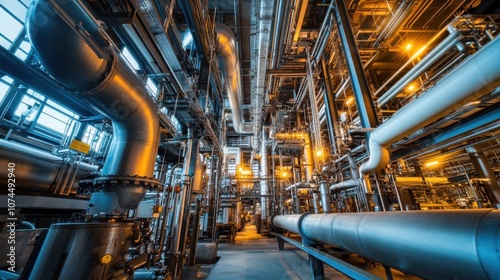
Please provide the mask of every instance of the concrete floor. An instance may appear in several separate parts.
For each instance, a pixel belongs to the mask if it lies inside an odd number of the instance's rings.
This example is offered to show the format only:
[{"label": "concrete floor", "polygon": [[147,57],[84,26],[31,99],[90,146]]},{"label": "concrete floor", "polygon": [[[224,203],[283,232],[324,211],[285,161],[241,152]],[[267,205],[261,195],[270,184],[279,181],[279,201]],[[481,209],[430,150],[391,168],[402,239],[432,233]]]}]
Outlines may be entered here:
[{"label": "concrete floor", "polygon": [[[218,252],[219,259],[215,265],[203,265],[195,267],[195,272],[191,271],[185,279],[192,280],[198,280],[202,279],[211,280],[249,280],[270,279],[275,280],[284,279],[288,280],[311,279],[311,277],[307,254],[301,250],[285,242],[285,250],[279,251],[276,238],[264,237],[256,233],[255,225],[245,225],[244,231],[238,233],[233,244],[229,243],[219,243]],[[386,280],[384,268],[379,264],[368,264],[358,255],[353,254],[348,258],[343,260],[367,270],[367,271],[380,277]],[[324,264],[325,279],[351,279],[330,267]],[[393,269],[393,275],[394,279],[421,279],[416,277],[406,275]]]}]

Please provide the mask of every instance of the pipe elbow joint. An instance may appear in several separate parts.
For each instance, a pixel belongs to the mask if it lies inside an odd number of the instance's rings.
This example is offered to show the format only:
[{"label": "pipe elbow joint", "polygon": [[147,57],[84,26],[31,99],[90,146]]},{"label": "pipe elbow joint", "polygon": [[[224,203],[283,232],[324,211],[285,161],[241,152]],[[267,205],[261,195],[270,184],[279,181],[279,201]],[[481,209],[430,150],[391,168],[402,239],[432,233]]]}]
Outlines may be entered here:
[{"label": "pipe elbow joint", "polygon": [[371,172],[379,170],[385,167],[390,161],[389,150],[375,141],[370,137],[369,144],[369,160],[360,166],[359,170],[362,175]]}]

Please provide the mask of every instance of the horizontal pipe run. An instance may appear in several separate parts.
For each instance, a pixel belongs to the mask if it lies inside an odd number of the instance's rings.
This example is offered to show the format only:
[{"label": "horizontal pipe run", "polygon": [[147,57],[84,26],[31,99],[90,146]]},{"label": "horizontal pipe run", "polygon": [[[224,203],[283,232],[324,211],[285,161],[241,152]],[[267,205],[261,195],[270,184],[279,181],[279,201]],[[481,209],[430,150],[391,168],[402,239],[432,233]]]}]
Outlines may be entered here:
[{"label": "horizontal pipe run", "polygon": [[384,168],[389,162],[389,155],[388,146],[423,127],[455,111],[470,102],[500,86],[500,43],[500,35],[487,44],[475,54],[464,61],[425,93],[415,100],[401,109],[388,120],[374,130],[370,135],[369,141],[370,159],[360,167],[360,173],[364,174]]},{"label": "horizontal pipe run", "polygon": [[433,64],[442,57],[449,51],[455,47],[457,43],[464,39],[464,36],[458,36],[461,34],[457,31],[448,36],[448,37],[435,48],[430,52],[413,68],[409,71],[397,82],[386,92],[378,99],[378,106],[381,107],[385,105],[408,85],[412,82],[419,76],[423,73]]},{"label": "horizontal pipe run", "polygon": [[489,209],[477,210],[415,211],[405,212],[321,214],[283,215],[273,217],[272,222],[273,227],[301,234],[304,243],[321,242],[327,244],[335,245],[383,264],[426,279],[500,279],[500,271],[497,266],[500,261],[500,211]]},{"label": "horizontal pipe run", "polygon": [[357,180],[353,179],[350,179],[348,180],[334,184],[329,187],[330,191],[338,191],[347,189],[359,186],[360,184],[361,183]]}]

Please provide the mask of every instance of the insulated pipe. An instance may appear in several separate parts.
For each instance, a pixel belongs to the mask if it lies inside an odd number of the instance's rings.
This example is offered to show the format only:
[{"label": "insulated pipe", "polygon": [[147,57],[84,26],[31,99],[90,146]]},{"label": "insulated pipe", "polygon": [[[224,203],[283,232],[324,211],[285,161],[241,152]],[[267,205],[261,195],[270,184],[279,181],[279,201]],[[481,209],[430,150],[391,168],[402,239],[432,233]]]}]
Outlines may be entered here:
[{"label": "insulated pipe", "polygon": [[331,185],[329,188],[330,191],[338,191],[356,187],[360,185],[360,183],[358,180],[354,179],[350,179],[348,180]]},{"label": "insulated pipe", "polygon": [[384,168],[389,162],[389,152],[387,147],[400,139],[462,107],[469,102],[500,86],[500,43],[500,35],[487,44],[475,54],[464,61],[424,94],[397,112],[388,120],[374,130],[370,136],[369,141],[370,159],[360,167],[360,173],[367,173]]},{"label": "insulated pipe", "polygon": [[74,92],[75,95],[88,101],[111,120],[113,124],[113,139],[102,172],[102,176],[111,175],[149,177],[153,176],[159,139],[159,123],[156,105],[145,88],[144,84],[117,53],[111,52],[105,57],[100,57],[87,42],[62,19],[45,0],[37,0],[31,5],[27,18],[27,33],[33,47],[46,71],[65,87]]},{"label": "insulated pipe", "polygon": [[248,125],[244,125],[243,108],[243,92],[241,86],[242,85],[240,72],[241,68],[237,48],[237,42],[234,34],[230,28],[221,24],[216,24],[217,42],[216,52],[220,65],[222,74],[224,78],[230,107],[231,109],[234,129],[238,133],[252,134],[252,126]]},{"label": "insulated pipe", "polygon": [[[16,189],[27,191],[33,190],[40,191],[48,191],[56,179],[64,160],[60,157],[23,145],[6,140],[0,139],[0,164],[7,167],[9,163],[15,163],[16,181]],[[75,180],[76,181],[97,170],[99,167],[83,163],[78,163],[78,168]],[[5,184],[5,189],[7,189],[7,183],[10,176],[6,167],[0,170],[0,178]],[[73,188],[76,190],[76,183]]]},{"label": "insulated pipe", "polygon": [[310,182],[312,180],[313,168],[313,164],[314,160],[313,157],[312,146],[308,132],[295,132],[291,133],[275,133],[275,139],[287,140],[291,139],[304,140],[304,162],[306,174],[306,182]]},{"label": "insulated pipe", "polygon": [[500,211],[491,209],[485,210],[474,210],[417,211],[403,212],[367,212],[363,213],[287,215],[273,217],[272,222],[273,227],[297,233],[302,235],[303,243],[310,244],[316,241],[337,246],[399,270],[427,279],[500,279],[500,271],[498,267],[500,260]]},{"label": "insulated pipe", "polygon": [[326,181],[321,181],[319,185],[319,190],[321,197],[321,202],[324,214],[325,213],[331,213],[331,203],[329,193],[328,182]]},{"label": "insulated pipe", "polygon": [[296,183],[291,185],[287,187],[286,187],[285,191],[290,191],[295,188],[309,188],[310,184],[305,182],[298,182],[300,183]]},{"label": "insulated pipe", "polygon": [[[410,70],[400,79],[387,91],[378,99],[378,107],[381,107],[385,105],[408,85],[412,82],[419,76],[423,73],[433,64],[438,60],[443,57],[446,53],[455,47],[457,43],[463,40],[464,36],[459,36],[461,32],[455,31],[447,37],[435,48],[431,51],[414,67]],[[414,61],[412,59],[408,61]],[[403,67],[400,69],[404,69],[404,65]]]}]

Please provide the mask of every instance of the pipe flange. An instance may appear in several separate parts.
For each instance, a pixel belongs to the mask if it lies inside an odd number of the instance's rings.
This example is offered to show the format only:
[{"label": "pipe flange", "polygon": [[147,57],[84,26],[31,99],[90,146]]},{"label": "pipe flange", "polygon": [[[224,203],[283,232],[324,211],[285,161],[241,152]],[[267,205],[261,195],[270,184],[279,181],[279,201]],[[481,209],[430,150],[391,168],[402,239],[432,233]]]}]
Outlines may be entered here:
[{"label": "pipe flange", "polygon": [[302,222],[305,217],[310,214],[312,214],[312,212],[306,212],[300,215],[298,222],[298,231],[302,238],[302,244],[305,246],[312,246],[317,244],[318,242],[314,240],[309,239],[305,234],[302,228]]}]

